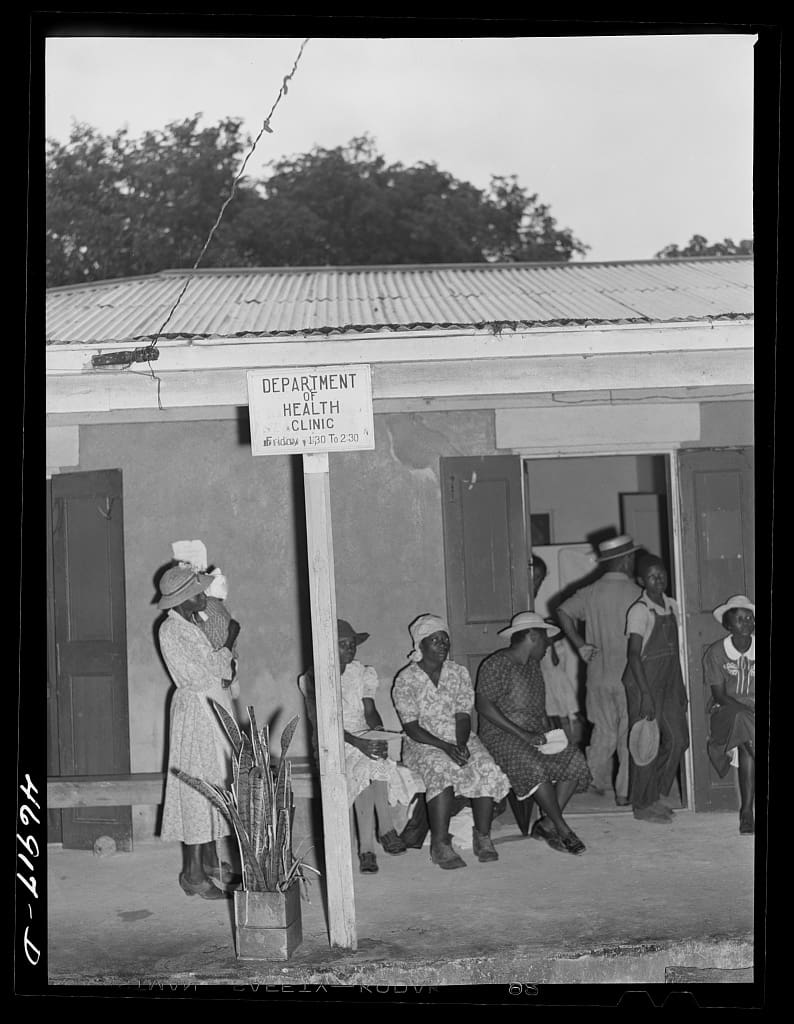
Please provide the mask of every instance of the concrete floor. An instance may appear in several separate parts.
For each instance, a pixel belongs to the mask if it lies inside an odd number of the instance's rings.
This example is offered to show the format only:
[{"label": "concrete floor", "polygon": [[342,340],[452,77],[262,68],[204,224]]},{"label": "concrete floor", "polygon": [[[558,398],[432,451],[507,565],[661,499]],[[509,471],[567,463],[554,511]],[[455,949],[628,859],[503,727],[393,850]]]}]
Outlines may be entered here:
[{"label": "concrete floor", "polygon": [[672,826],[636,822],[630,813],[615,809],[569,816],[588,849],[580,858],[555,852],[540,842],[521,836],[509,811],[495,821],[494,838],[500,861],[482,865],[463,848],[467,868],[447,873],[430,863],[427,849],[396,856],[378,854],[379,874],[354,874],[358,946],[355,952],[329,948],[322,884],[315,876],[308,903],[302,902],[303,943],[287,963],[236,960],[232,903],[185,897],[176,882],[181,860],[179,844],[139,843],[133,852],[103,857],[53,846],[48,849],[48,971],[51,985],[257,984],[262,985],[433,985],[666,982],[685,975],[714,980],[745,982],[752,980],[754,840],[738,835],[738,815],[677,812]]}]

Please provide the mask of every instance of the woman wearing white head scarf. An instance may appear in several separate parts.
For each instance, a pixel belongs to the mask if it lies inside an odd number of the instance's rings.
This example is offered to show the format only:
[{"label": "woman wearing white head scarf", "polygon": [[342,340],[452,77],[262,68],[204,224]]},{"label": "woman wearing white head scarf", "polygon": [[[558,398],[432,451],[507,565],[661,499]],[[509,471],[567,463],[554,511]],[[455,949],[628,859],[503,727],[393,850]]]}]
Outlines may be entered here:
[{"label": "woman wearing white head scarf", "polygon": [[431,859],[443,869],[463,867],[465,863],[452,847],[448,831],[455,796],[470,798],[474,820],[473,851],[481,862],[496,860],[498,855],[489,836],[495,803],[507,794],[510,784],[477,737],[471,734],[471,714],[474,704],[474,691],[467,668],[447,659],[450,651],[449,626],[439,616],[421,615],[409,627],[413,643],[409,665],[400,671],[394,683],[393,699],[406,735],[403,747],[403,762],[425,785],[431,836]]}]

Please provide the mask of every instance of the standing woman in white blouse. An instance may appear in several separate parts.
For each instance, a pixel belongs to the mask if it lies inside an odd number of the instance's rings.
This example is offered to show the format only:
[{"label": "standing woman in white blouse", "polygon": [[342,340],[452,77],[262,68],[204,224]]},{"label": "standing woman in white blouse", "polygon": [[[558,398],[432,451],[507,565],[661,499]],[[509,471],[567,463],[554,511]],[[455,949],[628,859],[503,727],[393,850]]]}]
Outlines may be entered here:
[{"label": "standing woman in white blouse", "polygon": [[714,617],[729,631],[729,635],[708,648],[704,657],[704,680],[711,692],[709,756],[719,775],[724,778],[732,764],[738,767],[741,804],[739,834],[754,834],[755,744],[755,606],[746,596],[736,595],[714,610]]}]

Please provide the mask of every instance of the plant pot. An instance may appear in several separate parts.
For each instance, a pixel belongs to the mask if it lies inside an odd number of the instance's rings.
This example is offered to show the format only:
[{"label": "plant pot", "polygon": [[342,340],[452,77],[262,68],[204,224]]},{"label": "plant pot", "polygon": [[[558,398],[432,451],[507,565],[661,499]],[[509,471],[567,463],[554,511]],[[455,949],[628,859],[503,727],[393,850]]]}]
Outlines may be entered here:
[{"label": "plant pot", "polygon": [[301,943],[302,937],[299,883],[295,882],[284,892],[274,892],[239,890],[234,892],[237,958],[245,960],[287,960]]}]

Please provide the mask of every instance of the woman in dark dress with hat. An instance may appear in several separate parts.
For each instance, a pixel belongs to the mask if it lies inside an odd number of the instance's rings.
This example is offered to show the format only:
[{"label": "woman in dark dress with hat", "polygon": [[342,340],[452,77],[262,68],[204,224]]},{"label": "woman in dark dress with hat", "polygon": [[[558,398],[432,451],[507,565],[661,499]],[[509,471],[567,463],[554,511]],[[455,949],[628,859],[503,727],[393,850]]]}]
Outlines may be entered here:
[{"label": "woman in dark dress with hat", "polygon": [[557,752],[548,752],[545,684],[540,663],[546,651],[550,632],[556,634],[560,631],[534,612],[521,612],[498,634],[510,640],[510,646],[495,652],[482,663],[478,672],[476,706],[479,717],[478,734],[491,755],[508,777],[517,800],[534,797],[542,813],[532,830],[532,837],[544,840],[555,850],[576,854],[584,852],[585,846],[563,818],[563,809],[576,790],[585,791],[592,778],[582,752],[574,745],[565,745]]}]

